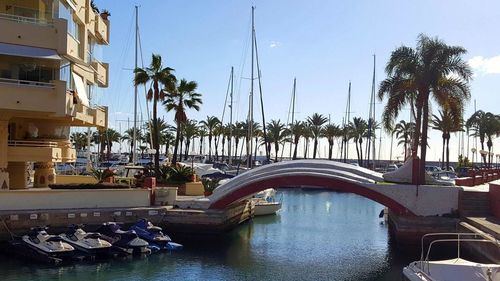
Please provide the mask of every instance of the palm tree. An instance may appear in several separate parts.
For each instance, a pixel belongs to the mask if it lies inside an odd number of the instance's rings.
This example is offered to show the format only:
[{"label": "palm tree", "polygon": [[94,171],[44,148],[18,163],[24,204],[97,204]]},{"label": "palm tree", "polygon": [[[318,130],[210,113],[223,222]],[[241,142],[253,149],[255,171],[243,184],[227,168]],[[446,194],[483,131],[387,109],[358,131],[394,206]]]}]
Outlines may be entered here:
[{"label": "palm tree", "polygon": [[[499,128],[499,116],[495,115],[490,112],[485,112],[481,110],[477,110],[466,122],[467,129],[473,132],[472,136],[479,138],[481,145],[481,150],[485,150],[484,145],[485,140],[487,139],[488,150],[490,153],[493,144],[492,139],[494,134],[498,134]],[[484,165],[488,165],[486,155],[482,154]],[[491,162],[490,158],[487,159]]]},{"label": "palm tree", "polygon": [[313,136],[311,126],[308,122],[304,122],[304,128],[303,126],[302,136],[303,136],[305,140],[304,145],[305,146],[304,151],[304,159],[307,159],[309,145],[309,141]]},{"label": "palm tree", "polygon": [[[140,68],[136,68],[134,71],[135,75],[134,80],[134,85],[145,85],[149,84],[149,88],[147,96],[147,99],[153,101],[153,120],[158,120],[157,115],[157,105],[158,101],[163,101],[165,97],[165,91],[160,88],[163,87],[167,91],[171,91],[175,88],[176,78],[172,73],[174,69],[167,67],[163,67],[162,63],[162,59],[160,55],[153,54],[150,66],[144,69]],[[155,167],[155,174],[159,176],[159,130],[155,122],[152,139],[153,147],[155,150],[155,157],[154,161]]]},{"label": "palm tree", "polygon": [[407,122],[404,120],[400,120],[400,122],[396,124],[396,125],[392,131],[392,132],[396,137],[399,141],[397,145],[399,145],[398,146],[402,144],[404,147],[404,157],[405,161],[407,159],[407,155],[408,147],[410,144],[411,138],[414,133],[415,127],[415,123],[411,122]]},{"label": "palm tree", "polygon": [[[245,136],[245,140],[247,144],[249,144],[254,140],[250,139],[249,132],[249,120],[246,120],[246,121],[242,123],[243,127],[242,129],[243,129],[246,135]],[[255,138],[255,132],[259,130],[261,128],[258,122],[252,121],[252,131]],[[247,145],[247,154],[250,158],[253,153],[253,151],[249,151],[250,147],[250,145]],[[266,145],[265,142],[264,145]]]},{"label": "palm tree", "polygon": [[98,146],[99,156],[99,161],[104,161],[104,153],[106,146],[106,142],[104,130],[96,130],[92,135],[92,142],[96,144]]},{"label": "palm tree", "polygon": [[174,153],[172,161],[172,164],[175,165],[177,161],[177,154],[181,130],[181,128],[186,121],[187,121],[186,110],[192,108],[199,111],[202,102],[201,98],[201,94],[196,93],[197,87],[197,83],[194,81],[189,81],[182,79],[179,84],[173,89],[167,90],[168,92],[167,99],[163,103],[165,106],[167,111],[175,110],[176,133]]},{"label": "palm tree", "polygon": [[73,132],[70,136],[70,140],[73,144],[76,150],[78,151],[82,150],[86,150],[88,142],[88,138],[86,133],[78,132]]},{"label": "palm tree", "polygon": [[187,120],[183,127],[183,135],[185,139],[185,147],[184,158],[185,160],[189,157],[188,156],[191,140],[198,136],[198,129],[197,122],[194,120]]},{"label": "palm tree", "polygon": [[342,136],[342,132],[339,126],[334,124],[326,124],[323,129],[321,136],[327,138],[329,151],[328,158],[330,160],[332,160],[333,147],[335,138]]},{"label": "palm tree", "polygon": [[461,107],[471,97],[468,83],[472,75],[470,68],[466,62],[461,57],[467,52],[464,48],[456,46],[449,46],[437,38],[430,38],[422,34],[418,38],[416,49],[406,46],[402,46],[393,51],[386,67],[387,78],[381,83],[378,95],[381,101],[387,94],[388,98],[383,115],[384,126],[388,129],[404,106],[409,103],[413,104],[411,97],[415,97],[416,117],[416,126],[412,149],[412,154],[416,156],[418,146],[421,146],[419,177],[414,179],[422,183],[425,179],[425,163],[427,148],[427,137],[429,121],[429,100],[431,96],[440,107],[446,104],[452,107]]},{"label": "palm tree", "polygon": [[[352,138],[355,142],[359,166],[362,166],[363,162],[362,160],[363,158],[363,152],[362,148],[363,138],[366,134],[368,127],[368,123],[363,119],[359,117],[355,117],[354,116],[353,121],[351,121],[349,125],[350,129],[350,138]],[[359,147],[358,149],[358,145],[359,143]]]},{"label": "palm tree", "polygon": [[237,122],[233,125],[232,132],[233,130],[233,135],[235,139],[235,145],[234,158],[236,159],[238,155],[238,151],[239,143],[241,138],[245,138],[246,136],[247,135],[245,130],[244,129],[244,122]]},{"label": "palm tree", "polygon": [[222,136],[223,132],[223,127],[222,123],[220,123],[214,128],[213,132],[214,140],[214,148],[215,160],[218,161],[218,149],[220,141],[220,136]]},{"label": "palm tree", "polygon": [[222,129],[222,154],[222,162],[224,162],[225,150],[226,138],[229,144],[230,142],[229,143],[230,133],[230,124],[225,124],[227,125],[223,125],[221,129]]},{"label": "palm tree", "polygon": [[[452,113],[448,108],[444,107],[443,109],[439,111],[439,116],[433,114],[432,123],[432,129],[438,130],[442,132],[443,145],[442,156],[442,168],[446,167],[446,169],[449,169],[449,143],[450,137],[452,132],[462,131],[463,121],[461,116],[462,110],[458,113]],[[447,163],[445,165],[445,158]],[[446,159],[445,157],[445,151],[446,152]]]},{"label": "palm tree", "polygon": [[274,144],[275,154],[275,162],[279,161],[278,160],[278,157],[279,145],[283,143],[286,139],[287,135],[286,128],[285,124],[281,123],[280,120],[270,120],[272,121],[267,124],[267,132],[268,142]]},{"label": "palm tree", "polygon": [[295,123],[289,125],[289,135],[291,136],[291,140],[293,143],[294,147],[292,159],[297,159],[297,154],[298,144],[302,135],[303,134],[305,125],[304,122],[299,121],[295,121]]},{"label": "palm tree", "polygon": [[215,128],[222,122],[215,116],[207,116],[206,120],[200,121],[200,125],[201,124],[204,126],[208,133],[209,151],[209,158],[211,161],[212,157],[212,143],[213,135]]},{"label": "palm tree", "polygon": [[106,144],[108,152],[108,157],[107,155],[108,160],[110,159],[111,149],[113,147],[113,143],[116,142],[120,142],[120,141],[122,137],[120,133],[110,128],[108,128],[104,133],[106,137]]},{"label": "palm tree", "polygon": [[309,123],[314,140],[313,153],[313,159],[317,158],[316,157],[317,152],[318,140],[321,135],[322,130],[322,126],[327,122],[328,122],[328,118],[320,114],[316,113],[313,114],[313,115],[307,118],[307,122]]},{"label": "palm tree", "polygon": [[[202,125],[198,127],[199,136],[200,140],[199,147],[199,154],[202,155],[203,153],[202,154],[203,143],[204,139],[207,134],[207,132],[205,126]],[[199,123],[201,123],[200,121]]]},{"label": "palm tree", "polygon": [[[132,161],[132,151],[134,146],[133,141],[133,134],[134,128],[130,128],[126,130],[122,136],[122,141],[126,141],[129,143],[130,147],[130,161]],[[137,140],[139,140],[143,138],[141,129],[136,131]]]}]

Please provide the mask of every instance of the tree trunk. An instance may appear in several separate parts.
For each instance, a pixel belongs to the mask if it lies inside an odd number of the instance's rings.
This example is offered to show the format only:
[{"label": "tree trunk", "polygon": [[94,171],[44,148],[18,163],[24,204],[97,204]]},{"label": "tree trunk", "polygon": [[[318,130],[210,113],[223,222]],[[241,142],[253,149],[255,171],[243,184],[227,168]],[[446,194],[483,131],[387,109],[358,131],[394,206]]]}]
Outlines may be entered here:
[{"label": "tree trunk", "polygon": [[421,100],[417,99],[417,107],[416,105],[417,111],[417,117],[415,121],[415,128],[413,137],[412,152],[412,156],[417,156],[419,143],[420,143],[420,139],[422,123],[422,111],[423,103]]},{"label": "tree trunk", "polygon": [[184,141],[182,132],[181,131],[180,141],[179,145],[180,145],[179,153],[179,157],[180,161],[182,161],[183,151],[183,147]]},{"label": "tree trunk", "polygon": [[211,151],[212,145],[211,147],[212,139],[212,134],[213,133],[209,132],[209,137],[208,135],[209,143],[209,161],[212,161],[212,149]]},{"label": "tree trunk", "polygon": [[419,183],[421,184],[425,184],[425,177],[426,173],[425,168],[426,162],[427,142],[428,128],[429,114],[429,110],[428,97],[429,93],[427,92],[425,96],[424,96],[422,112],[422,118],[421,151],[420,164],[419,179],[420,179]]},{"label": "tree trunk", "polygon": [[172,158],[172,165],[175,165],[177,162],[177,155],[179,143],[180,135],[180,130],[181,130],[180,126],[181,126],[179,122],[177,122],[176,134],[174,150]]},{"label": "tree trunk", "polygon": [[279,148],[279,144],[276,140],[275,145],[275,162],[278,162],[278,154]]},{"label": "tree trunk", "polygon": [[218,146],[219,140],[218,142],[218,137],[219,136],[215,137],[214,144],[214,148],[215,160],[218,161]]},{"label": "tree trunk", "polygon": [[155,172],[155,176],[158,177],[160,176],[159,163],[159,157],[160,153],[159,148],[159,134],[158,130],[157,109],[157,104],[159,96],[159,90],[158,83],[156,80],[153,85],[154,86],[153,107],[153,123],[154,127],[152,131],[153,131],[153,147],[155,150],[155,157],[154,162]]},{"label": "tree trunk", "polygon": [[186,145],[185,149],[184,158],[186,161],[188,158],[190,144],[190,140],[188,138],[186,141]]},{"label": "tree trunk", "polygon": [[328,159],[331,160],[332,160],[333,143],[333,142],[333,140],[329,142],[329,154]]},{"label": "tree trunk", "polygon": [[293,160],[297,159],[297,153],[298,145],[298,141],[297,139],[294,143],[294,147],[293,158],[292,158]]},{"label": "tree trunk", "polygon": [[235,146],[234,159],[237,159],[238,151],[239,142],[239,138],[237,136],[235,139]]},{"label": "tree trunk", "polygon": [[446,168],[448,171],[450,167],[449,166],[449,144],[450,136],[448,133],[446,141]]},{"label": "tree trunk", "polygon": [[359,161],[359,166],[362,167],[363,161],[363,156],[362,141],[363,143],[362,138],[359,139],[360,156],[359,160],[358,163]]},{"label": "tree trunk", "polygon": [[222,138],[222,146],[221,150],[222,148],[221,157],[221,162],[224,162],[225,146],[225,144],[226,140],[224,136]]},{"label": "tree trunk", "polygon": [[317,151],[318,141],[317,137],[315,137],[314,142],[313,155],[313,159],[316,159],[316,155]]},{"label": "tree trunk", "polygon": [[442,153],[441,164],[441,168],[444,169],[445,167],[445,158],[446,142],[446,136],[443,132],[442,139]]},{"label": "tree trunk", "polygon": [[258,137],[256,137],[255,140],[254,156],[254,158],[255,160],[257,156],[258,144]]},{"label": "tree trunk", "polygon": [[358,165],[360,161],[360,155],[358,146],[358,142],[355,138],[355,144],[357,155],[358,161]]},{"label": "tree trunk", "polygon": [[407,146],[408,141],[409,140],[405,139],[404,146],[404,162],[406,162],[407,158],[408,144]]},{"label": "tree trunk", "polygon": [[304,158],[305,159],[307,159],[307,155],[309,143],[309,139],[307,137],[305,140]]}]

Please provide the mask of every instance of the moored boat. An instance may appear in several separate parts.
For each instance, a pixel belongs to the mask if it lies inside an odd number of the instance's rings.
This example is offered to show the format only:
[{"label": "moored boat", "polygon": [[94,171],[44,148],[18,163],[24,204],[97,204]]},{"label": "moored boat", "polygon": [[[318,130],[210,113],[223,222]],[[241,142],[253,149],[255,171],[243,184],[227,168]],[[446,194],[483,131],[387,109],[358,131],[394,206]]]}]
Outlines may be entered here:
[{"label": "moored boat", "polygon": [[[496,243],[500,250],[500,245],[498,241],[494,241],[486,239],[474,239],[478,234],[468,233],[435,233],[422,236],[422,244],[423,246],[424,239],[432,236],[445,238],[435,240],[430,243],[427,253],[424,259],[424,250],[422,246],[422,252],[420,260],[411,263],[403,269],[403,280],[406,281],[493,281],[500,280],[500,265],[496,264],[492,264],[478,263],[467,260],[460,257],[460,242],[477,243]],[[428,260],[431,248],[434,244],[440,242],[457,242],[457,257],[451,259],[432,261]],[[458,238],[450,239],[449,236],[455,236]]]},{"label": "moored boat", "polygon": [[254,214],[255,216],[268,215],[276,214],[281,208],[282,203],[280,199],[280,201],[276,201],[276,190],[271,188],[260,192],[254,195],[255,205]]},{"label": "moored boat", "polygon": [[108,254],[112,246],[108,241],[104,240],[101,234],[97,233],[88,233],[83,230],[80,226],[76,225],[70,225],[65,233],[61,234],[60,237],[66,242],[71,245],[78,250],[83,252],[87,254],[93,255]]},{"label": "moored boat", "polygon": [[120,226],[114,222],[109,222],[101,224],[103,225],[97,230],[102,236],[105,240],[112,244],[114,248],[122,253],[127,254],[148,254],[152,251],[148,248],[149,244],[144,240],[138,237],[137,233],[132,230],[125,231],[120,229]]},{"label": "moored boat", "polygon": [[137,223],[133,225],[130,229],[136,232],[139,237],[143,239],[149,243],[149,248],[154,251],[160,251],[165,250],[170,251],[181,250],[183,247],[183,245],[173,242],[170,237],[162,232],[163,230],[162,228],[154,225],[146,219],[140,219]]}]

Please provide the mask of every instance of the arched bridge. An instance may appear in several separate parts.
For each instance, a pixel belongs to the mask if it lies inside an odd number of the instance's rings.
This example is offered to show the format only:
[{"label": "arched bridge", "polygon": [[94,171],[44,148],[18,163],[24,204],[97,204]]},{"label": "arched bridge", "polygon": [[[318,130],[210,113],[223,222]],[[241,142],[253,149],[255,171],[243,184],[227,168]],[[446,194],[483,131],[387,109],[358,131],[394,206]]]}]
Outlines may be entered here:
[{"label": "arched bridge", "polygon": [[363,168],[348,164],[325,160],[296,160],[276,163],[259,167],[246,172],[234,178],[218,187],[211,196],[197,200],[197,206],[206,209],[222,209],[235,202],[239,201],[267,188],[286,187],[317,187],[338,191],[354,193],[377,202],[387,207],[396,213],[409,216],[432,216],[450,213],[458,208],[458,188],[454,187],[396,184],[383,183],[382,174]]}]

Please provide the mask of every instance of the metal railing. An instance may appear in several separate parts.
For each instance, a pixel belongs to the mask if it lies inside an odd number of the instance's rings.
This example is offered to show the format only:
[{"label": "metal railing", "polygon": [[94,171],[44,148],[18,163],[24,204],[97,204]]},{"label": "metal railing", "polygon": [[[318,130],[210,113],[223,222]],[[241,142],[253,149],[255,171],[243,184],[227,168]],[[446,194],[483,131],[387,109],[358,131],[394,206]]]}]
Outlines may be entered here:
[{"label": "metal railing", "polygon": [[37,11],[33,9],[33,15],[35,16],[23,16],[16,14],[12,14],[0,13],[0,19],[3,19],[20,23],[34,24],[38,25],[49,26],[53,26],[53,20],[49,20],[45,19],[39,17]]},{"label": "metal railing", "polygon": [[[460,258],[461,253],[460,250],[461,242],[487,243],[489,243],[497,246],[497,248],[500,252],[500,241],[493,238],[491,239],[476,239],[483,237],[479,234],[475,233],[430,233],[422,236],[421,241],[421,255],[420,262],[421,270],[426,273],[430,275],[430,263],[429,258],[431,249],[434,244],[448,242],[457,242],[457,258]],[[454,236],[457,238],[448,238],[438,239],[431,241],[429,245],[426,253],[424,258],[424,242],[425,238],[432,237],[449,237]],[[469,237],[467,238],[461,238],[463,237]]]},{"label": "metal railing", "polygon": [[0,78],[0,84],[13,84],[19,86],[29,86],[36,87],[51,88],[55,88],[55,84],[51,83],[44,82],[38,81],[23,80],[15,79],[4,78]]},{"label": "metal railing", "polygon": [[39,140],[9,140],[8,142],[8,146],[13,147],[43,147],[54,148],[58,147],[58,143],[53,141]]}]

